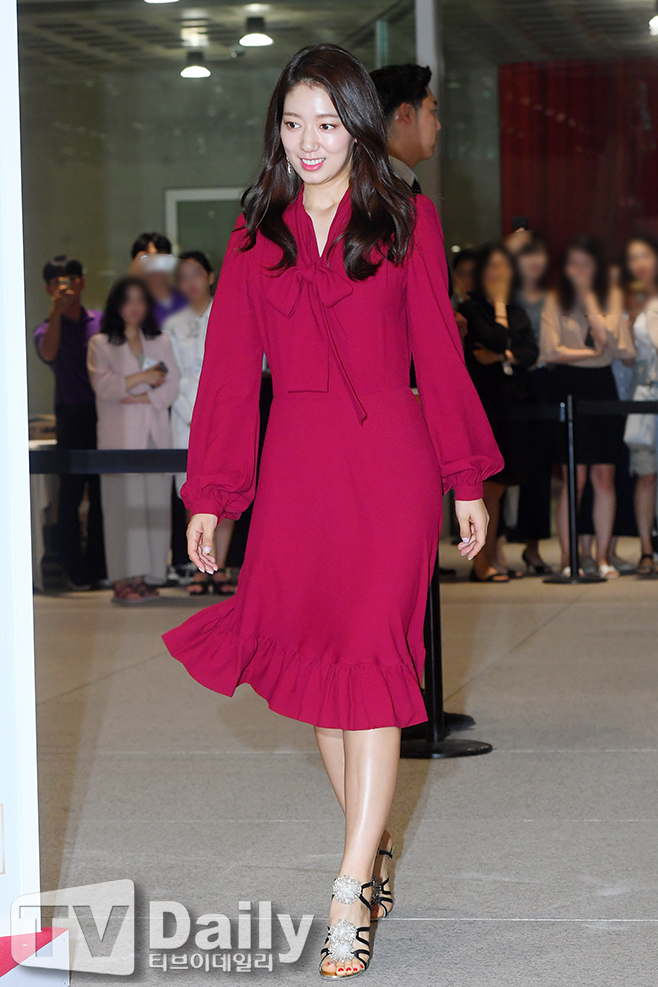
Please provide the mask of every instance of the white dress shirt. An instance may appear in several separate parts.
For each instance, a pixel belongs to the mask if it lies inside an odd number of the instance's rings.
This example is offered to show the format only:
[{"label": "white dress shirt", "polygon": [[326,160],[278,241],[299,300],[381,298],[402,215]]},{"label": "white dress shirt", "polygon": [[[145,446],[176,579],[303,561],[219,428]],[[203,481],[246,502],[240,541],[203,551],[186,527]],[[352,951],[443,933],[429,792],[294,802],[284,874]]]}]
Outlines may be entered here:
[{"label": "white dress shirt", "polygon": [[392,155],[389,155],[389,161],[394,172],[401,178],[411,187],[416,180],[417,182],[417,177],[413,170],[404,162]]},{"label": "white dress shirt", "polygon": [[[203,359],[208,322],[212,304],[212,300],[201,315],[197,315],[192,308],[188,306],[168,317],[164,322],[163,331],[169,338],[180,373],[179,393],[171,409],[171,429],[174,448],[187,448],[189,444],[190,427]],[[176,474],[176,483],[179,493],[186,474]]]}]

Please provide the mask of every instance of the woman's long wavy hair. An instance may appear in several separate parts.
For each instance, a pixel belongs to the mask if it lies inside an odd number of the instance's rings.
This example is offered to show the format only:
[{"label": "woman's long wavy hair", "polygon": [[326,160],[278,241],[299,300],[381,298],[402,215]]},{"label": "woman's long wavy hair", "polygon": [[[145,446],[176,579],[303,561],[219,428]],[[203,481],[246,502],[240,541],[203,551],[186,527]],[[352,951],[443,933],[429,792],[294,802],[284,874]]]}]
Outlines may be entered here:
[{"label": "woman's long wavy hair", "polygon": [[150,339],[160,335],[161,331],[157,323],[154,311],[154,300],[144,281],[134,276],[126,276],[121,278],[112,285],[106,303],[100,326],[100,331],[106,334],[111,343],[118,346],[123,344],[126,340],[124,320],[121,315],[121,310],[126,302],[131,288],[138,288],[142,294],[146,308],[145,318],[140,328],[145,338]]},{"label": "woman's long wavy hair", "polygon": [[332,43],[302,48],[286,65],[275,87],[268,109],[262,164],[258,176],[245,192],[242,201],[248,239],[242,249],[249,250],[255,245],[258,231],[281,248],[282,256],[272,270],[285,270],[297,262],[297,245],[292,232],[283,219],[284,210],[299,194],[302,181],[294,170],[289,174],[281,133],[285,96],[300,83],[323,87],[328,94],[342,123],[354,139],[350,174],[351,218],[343,234],[345,270],[350,278],[360,281],[374,275],[383,257],[399,265],[410,247],[415,219],[413,195],[405,182],[394,173],[389,162],[386,140],[386,123],[376,89],[364,66],[346,50]]}]

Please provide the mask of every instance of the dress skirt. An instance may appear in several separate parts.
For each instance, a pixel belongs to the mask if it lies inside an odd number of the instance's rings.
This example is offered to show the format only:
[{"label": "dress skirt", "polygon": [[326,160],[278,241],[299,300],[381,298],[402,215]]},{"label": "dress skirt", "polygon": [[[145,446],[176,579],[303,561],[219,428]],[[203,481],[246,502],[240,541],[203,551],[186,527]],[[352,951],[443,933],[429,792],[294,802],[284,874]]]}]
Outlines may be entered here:
[{"label": "dress skirt", "polygon": [[360,424],[347,394],[302,392],[276,395],[272,404],[247,547],[236,597],[203,609],[163,637],[169,650],[201,684],[230,697],[238,685],[248,682],[277,713],[321,727],[354,730],[393,726],[402,727],[425,721],[426,713],[420,689],[424,662],[423,629],[428,586],[436,559],[441,513],[441,477],[429,432],[417,400],[408,386],[368,394],[368,418]]},{"label": "dress skirt", "polygon": [[[162,583],[166,580],[168,558],[171,535],[171,474],[103,474],[101,478],[101,495],[103,512],[107,577],[111,582],[139,576],[149,576],[154,582]],[[156,448],[149,436],[148,448]]]},{"label": "dress skirt", "polygon": [[[586,465],[619,463],[623,456],[624,419],[621,415],[601,416],[577,415],[575,426],[575,443],[576,463]],[[550,386],[552,402],[564,402],[570,393],[577,400],[618,401],[618,394],[611,366],[592,368],[558,365],[550,373]],[[567,445],[564,424],[558,423],[555,428],[554,461],[565,465],[567,461]]]}]

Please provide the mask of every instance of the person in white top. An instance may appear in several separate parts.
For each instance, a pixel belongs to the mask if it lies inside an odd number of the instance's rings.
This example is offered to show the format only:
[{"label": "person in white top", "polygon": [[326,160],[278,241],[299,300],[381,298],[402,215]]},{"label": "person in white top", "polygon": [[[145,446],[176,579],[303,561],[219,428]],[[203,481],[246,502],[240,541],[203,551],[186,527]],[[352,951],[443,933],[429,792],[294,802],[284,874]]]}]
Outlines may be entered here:
[{"label": "person in white top", "polygon": [[[181,253],[176,271],[177,288],[187,299],[188,305],[165,320],[163,330],[170,340],[180,375],[179,394],[170,411],[173,448],[188,448],[191,422],[203,360],[207,328],[212,302],[211,288],[215,280],[215,274],[207,256],[198,250]],[[215,537],[216,558],[220,567],[210,581],[205,573],[197,573],[187,591],[192,595],[203,595],[211,588],[218,593],[234,592],[234,587],[227,582],[224,565],[234,526],[234,520],[225,517],[216,528]],[[185,474],[176,474],[176,485],[179,496],[186,478]]]},{"label": "person in white top", "polygon": [[[628,288],[629,312],[637,354],[634,366],[633,400],[658,400],[658,243],[648,236],[634,236],[627,244],[625,250],[625,278]],[[640,543],[641,558],[636,571],[642,577],[652,576],[656,571],[651,535],[656,515],[658,420],[653,416],[642,416],[646,427],[641,435],[632,436],[627,426],[626,438],[630,449],[630,472],[637,477],[635,492],[635,511]],[[628,425],[633,420],[640,416],[629,416]],[[638,445],[638,438],[642,438],[646,441]]]}]

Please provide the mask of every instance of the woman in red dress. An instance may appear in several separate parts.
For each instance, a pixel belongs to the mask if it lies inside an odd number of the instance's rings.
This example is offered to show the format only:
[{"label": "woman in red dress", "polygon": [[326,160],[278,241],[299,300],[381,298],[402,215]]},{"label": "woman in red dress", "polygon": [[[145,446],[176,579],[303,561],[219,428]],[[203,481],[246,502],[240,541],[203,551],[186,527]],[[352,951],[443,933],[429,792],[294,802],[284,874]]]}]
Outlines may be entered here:
[{"label": "woman in red dress", "polygon": [[[442,494],[454,487],[464,556],[472,559],[485,542],[487,515],[481,497],[483,479],[501,470],[502,460],[464,363],[462,348],[447,290],[446,264],[440,220],[430,199],[414,195],[388,166],[385,124],[376,92],[364,67],[348,52],[332,44],[302,49],[283,70],[269,106],[262,171],[243,197],[244,214],[230,237],[209,322],[205,355],[191,429],[187,478],[181,494],[193,516],[188,529],[189,555],[201,571],[214,572],[213,532],[221,517],[237,518],[255,497],[258,433],[258,403],[263,351],[272,370],[274,397],[262,457],[249,540],[236,596],[203,610],[163,636],[168,649],[202,685],[230,696],[238,685],[248,681],[276,712],[312,724],[329,778],[345,815],[345,850],[333,890],[320,974],[331,977],[356,976],[369,966],[369,922],[385,916],[393,903],[387,881],[392,845],[386,826],[396,782],[401,728],[427,719],[420,687],[424,661],[423,626],[429,584],[437,556]],[[409,388],[410,356],[414,357],[421,404]]]}]

